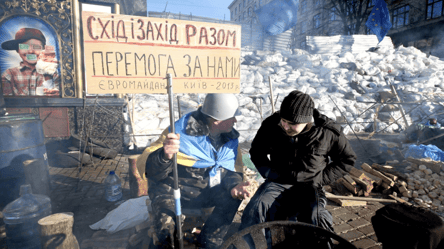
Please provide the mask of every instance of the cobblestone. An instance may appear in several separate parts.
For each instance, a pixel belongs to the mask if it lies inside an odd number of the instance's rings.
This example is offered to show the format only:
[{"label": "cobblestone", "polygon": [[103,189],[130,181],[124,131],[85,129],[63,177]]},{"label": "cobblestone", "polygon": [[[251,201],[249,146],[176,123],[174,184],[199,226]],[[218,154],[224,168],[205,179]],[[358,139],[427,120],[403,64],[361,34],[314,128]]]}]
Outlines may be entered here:
[{"label": "cobblestone", "polygon": [[346,232],[352,229],[353,229],[353,227],[346,223],[341,224],[336,226],[334,226],[334,231],[339,234],[343,232]]},{"label": "cobblestone", "polygon": [[[52,205],[53,213],[66,212],[73,212],[75,220],[73,230],[80,244],[83,240],[91,238],[92,234],[96,231],[90,229],[88,226],[94,223],[105,217],[107,213],[117,207],[116,203],[110,203],[105,200],[104,195],[104,181],[109,171],[114,170],[121,177],[123,194],[122,200],[129,200],[129,179],[127,157],[122,157],[115,160],[106,159],[100,163],[96,163],[95,167],[84,167],[79,175],[80,183],[77,179],[78,168],[62,168],[50,167],[50,177],[53,188],[50,196]],[[377,210],[385,205],[378,203],[369,203],[368,205],[359,207],[342,207],[333,202],[329,201],[326,208],[333,215],[333,227],[335,232],[340,236],[352,242],[357,248],[370,249],[381,249],[382,247],[377,241],[374,230],[371,224],[371,218]],[[74,191],[77,186],[79,187],[77,192]]]},{"label": "cobblestone", "polygon": [[361,218],[348,222],[348,224],[355,228],[357,228],[365,226],[370,224],[369,221],[366,220],[362,218]]},{"label": "cobblestone", "polygon": [[373,240],[366,238],[352,242],[353,246],[354,245],[359,249],[366,249],[372,247],[376,245],[376,242]]},{"label": "cobblestone", "polygon": [[351,231],[341,234],[340,236],[349,241],[353,241],[365,236],[362,232],[355,230],[351,230]]},{"label": "cobblestone", "polygon": [[370,223],[370,225],[359,228],[357,230],[365,234],[369,235],[373,235],[375,233],[372,225]]},{"label": "cobblestone", "polygon": [[346,222],[348,222],[352,220],[354,220],[360,217],[358,216],[357,215],[353,213],[348,212],[340,215],[337,216]]}]

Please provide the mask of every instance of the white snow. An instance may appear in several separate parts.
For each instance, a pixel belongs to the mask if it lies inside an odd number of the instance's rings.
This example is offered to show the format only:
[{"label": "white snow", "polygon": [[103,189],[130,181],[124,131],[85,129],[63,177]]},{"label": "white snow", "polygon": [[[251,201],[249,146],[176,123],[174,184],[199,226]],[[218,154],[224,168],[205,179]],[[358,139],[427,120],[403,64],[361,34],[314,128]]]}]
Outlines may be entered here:
[{"label": "white snow", "polygon": [[[397,49],[384,47],[374,52],[344,53],[335,55],[331,54],[311,54],[303,50],[296,50],[292,52],[242,52],[241,79],[241,89],[238,97],[242,114],[235,127],[241,132],[240,142],[251,142],[263,119],[271,115],[272,110],[269,98],[269,75],[272,80],[274,98],[277,111],[284,97],[293,90],[299,90],[312,96],[318,109],[324,114],[333,119],[344,115],[351,127],[343,120],[344,133],[363,132],[373,128],[375,117],[377,132],[399,132],[406,129],[406,125],[399,110],[379,113],[376,117],[376,106],[370,108],[374,103],[364,103],[380,101],[379,92],[392,92],[388,81],[393,84],[403,102],[413,102],[426,101],[419,106],[415,103],[402,105],[405,111],[409,125],[415,122],[423,122],[430,117],[438,118],[438,122],[443,123],[438,114],[444,111],[443,104],[432,100],[441,98],[444,87],[444,62],[433,56],[428,56],[416,48],[399,46]],[[131,141],[139,147],[145,147],[152,143],[169,124],[168,98],[167,94],[133,94],[133,100],[129,102],[128,111],[134,121],[132,128],[136,139]],[[206,94],[174,94],[180,97],[181,115],[195,110],[203,101]],[[177,110],[177,99],[175,99],[176,120],[179,116]],[[131,111],[134,103],[134,113]],[[262,108],[262,119],[260,112]]]}]

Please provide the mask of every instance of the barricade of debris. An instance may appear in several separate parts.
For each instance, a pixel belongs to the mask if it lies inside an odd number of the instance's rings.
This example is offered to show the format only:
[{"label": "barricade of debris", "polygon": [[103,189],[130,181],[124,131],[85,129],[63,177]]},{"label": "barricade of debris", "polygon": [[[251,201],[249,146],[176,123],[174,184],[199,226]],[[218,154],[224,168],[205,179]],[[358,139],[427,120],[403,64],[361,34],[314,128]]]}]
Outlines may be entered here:
[{"label": "barricade of debris", "polygon": [[[371,166],[365,162],[361,166],[362,170],[354,168],[346,175],[330,186],[323,186],[326,191],[334,194],[327,194],[327,198],[338,203],[339,205],[344,206],[366,205],[367,201],[392,202],[401,202],[410,205],[414,205],[429,209],[442,214],[444,210],[444,174],[441,170],[444,163],[442,162],[434,161],[429,158],[424,158],[418,159],[409,157],[401,162],[397,161],[387,161],[385,165],[373,163]],[[406,169],[407,173],[402,173],[395,169],[401,167]],[[376,196],[382,198],[374,198]]]}]

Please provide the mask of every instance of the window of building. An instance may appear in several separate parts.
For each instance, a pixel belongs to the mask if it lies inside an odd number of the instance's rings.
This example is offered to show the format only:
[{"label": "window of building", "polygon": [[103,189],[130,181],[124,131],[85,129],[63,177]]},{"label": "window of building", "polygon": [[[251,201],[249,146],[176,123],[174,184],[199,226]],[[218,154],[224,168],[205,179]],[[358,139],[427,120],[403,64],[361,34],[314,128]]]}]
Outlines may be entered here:
[{"label": "window of building", "polygon": [[235,9],[235,15],[237,15],[237,6]]},{"label": "window of building", "polygon": [[301,34],[304,34],[306,32],[307,28],[307,22],[306,21],[302,21],[301,24]]},{"label": "window of building", "polygon": [[242,4],[243,3],[239,3],[239,12],[241,12]]},{"label": "window of building", "polygon": [[393,28],[399,28],[405,26],[409,24],[409,5],[407,5],[402,7],[394,9],[392,12],[392,22]]},{"label": "window of building", "polygon": [[321,4],[321,0],[314,0],[314,3],[315,7],[320,7]]},{"label": "window of building", "polygon": [[254,10],[257,10],[257,4],[254,4]]},{"label": "window of building", "polygon": [[314,28],[319,28],[320,26],[321,21],[321,17],[320,14],[318,14],[314,16],[313,19]]},{"label": "window of building", "polygon": [[246,12],[244,10],[243,15],[243,20],[247,19],[246,18]]},{"label": "window of building", "polygon": [[248,12],[248,16],[252,16],[253,12],[252,14],[252,9],[253,8],[249,7]]},{"label": "window of building", "polygon": [[302,49],[306,49],[306,41],[302,41],[300,44],[300,48]]},{"label": "window of building", "polygon": [[259,7],[262,6],[262,0],[259,0]]},{"label": "window of building", "polygon": [[329,19],[330,21],[334,21],[337,20],[336,9],[335,7],[332,7],[330,12],[329,15]]},{"label": "window of building", "polygon": [[247,4],[246,0],[243,0],[243,5],[245,8]]},{"label": "window of building", "polygon": [[304,13],[306,11],[307,7],[307,1],[306,0],[302,0],[300,4],[301,13]]},{"label": "window of building", "polygon": [[428,0],[427,3],[427,19],[431,19],[436,18],[442,16],[443,12],[443,1],[441,0]]}]

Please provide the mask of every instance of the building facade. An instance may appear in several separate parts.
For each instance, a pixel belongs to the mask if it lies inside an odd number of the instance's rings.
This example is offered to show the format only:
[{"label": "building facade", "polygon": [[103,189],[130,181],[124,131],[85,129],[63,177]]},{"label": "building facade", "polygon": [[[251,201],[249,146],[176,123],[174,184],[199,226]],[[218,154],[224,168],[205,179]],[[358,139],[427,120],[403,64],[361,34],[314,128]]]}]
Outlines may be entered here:
[{"label": "building facade", "polygon": [[255,17],[254,10],[255,10],[268,3],[272,1],[273,0],[235,0],[227,7],[230,11],[230,20],[233,21],[241,23],[256,23],[257,21]]},{"label": "building facade", "polygon": [[[389,8],[392,26],[387,35],[391,37],[395,47],[400,45],[409,46],[414,46],[423,51],[440,57],[444,57],[444,48],[442,48],[441,41],[444,36],[443,26],[444,22],[444,0],[385,0]],[[372,34],[365,25],[365,19],[360,23],[359,29],[355,29],[357,24],[349,20],[343,21],[336,10],[336,6],[329,0],[299,0],[298,21],[292,30],[291,48],[306,49],[306,36],[326,36],[341,35],[364,34]],[[231,16],[231,20],[240,23],[259,23],[255,17],[254,10],[270,2],[272,0],[234,0],[229,6]],[[370,13],[377,0],[368,0],[366,4],[365,12]],[[344,25],[348,25],[351,29],[347,31],[344,29]]]}]

